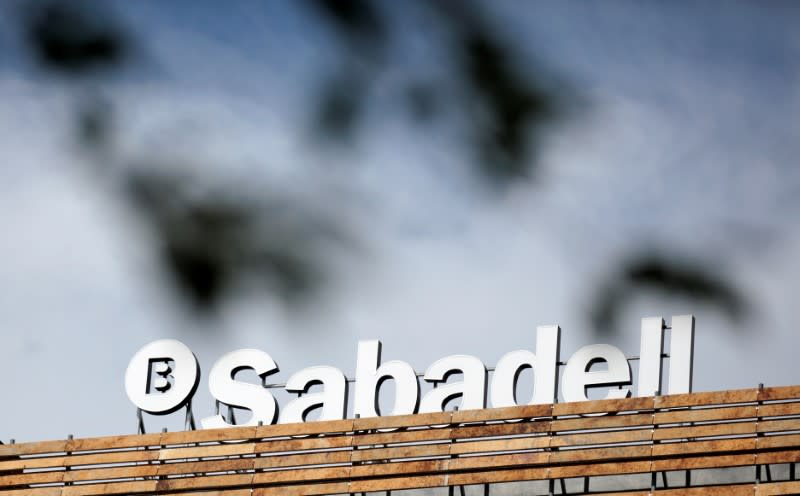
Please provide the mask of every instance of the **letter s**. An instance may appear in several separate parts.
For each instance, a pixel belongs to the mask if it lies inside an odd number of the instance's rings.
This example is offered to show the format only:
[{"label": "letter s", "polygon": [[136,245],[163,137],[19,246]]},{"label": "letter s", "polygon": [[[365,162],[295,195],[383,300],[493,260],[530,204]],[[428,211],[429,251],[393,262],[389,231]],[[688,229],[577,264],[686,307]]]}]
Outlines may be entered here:
[{"label": "letter s", "polygon": [[[260,420],[265,424],[274,424],[277,414],[277,402],[269,390],[257,385],[236,381],[235,376],[240,370],[251,369],[263,379],[279,370],[277,365],[269,355],[263,351],[252,349],[241,349],[226,354],[215,363],[209,375],[209,389],[213,397],[218,401],[229,406],[248,409],[253,413],[248,422],[236,425],[255,426]],[[229,427],[234,425],[227,422],[222,415],[218,414],[214,416],[202,419],[201,424],[204,429]]]}]

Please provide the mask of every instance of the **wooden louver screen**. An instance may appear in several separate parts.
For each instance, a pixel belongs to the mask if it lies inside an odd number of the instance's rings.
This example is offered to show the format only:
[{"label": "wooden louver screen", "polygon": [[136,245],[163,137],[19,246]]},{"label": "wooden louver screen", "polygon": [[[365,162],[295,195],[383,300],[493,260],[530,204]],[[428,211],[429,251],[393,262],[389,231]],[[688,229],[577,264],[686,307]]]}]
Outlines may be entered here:
[{"label": "wooden louver screen", "polygon": [[[347,494],[363,492],[644,473],[794,463],[800,460],[800,386],[795,386],[611,400],[308,423],[78,439],[0,445],[0,495],[64,496],[142,494],[230,494],[236,496]],[[753,482],[726,486],[656,489],[654,493],[678,495],[712,494],[749,495],[800,494],[800,482]],[[650,487],[624,494],[651,495]]]}]

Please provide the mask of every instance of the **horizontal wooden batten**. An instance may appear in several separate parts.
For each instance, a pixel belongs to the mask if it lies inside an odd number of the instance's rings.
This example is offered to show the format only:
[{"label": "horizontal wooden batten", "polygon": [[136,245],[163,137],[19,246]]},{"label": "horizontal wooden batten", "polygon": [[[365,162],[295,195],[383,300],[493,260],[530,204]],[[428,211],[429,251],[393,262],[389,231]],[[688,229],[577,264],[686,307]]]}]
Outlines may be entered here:
[{"label": "horizontal wooden batten", "polygon": [[[74,496],[144,494],[217,495],[320,495],[452,486],[737,467],[800,462],[800,386],[783,387],[478,410],[223,429],[77,439],[0,445],[0,496]],[[617,494],[664,494],[685,495],[742,494],[755,495],[800,493],[800,483],[790,481],[687,488],[630,491]]]}]

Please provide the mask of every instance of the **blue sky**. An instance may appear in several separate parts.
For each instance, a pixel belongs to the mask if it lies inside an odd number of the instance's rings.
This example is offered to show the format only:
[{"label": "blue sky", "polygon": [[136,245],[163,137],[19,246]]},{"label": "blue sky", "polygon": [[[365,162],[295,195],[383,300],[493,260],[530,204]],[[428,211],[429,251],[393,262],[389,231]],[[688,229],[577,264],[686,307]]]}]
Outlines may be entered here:
[{"label": "blue sky", "polygon": [[[0,344],[6,356],[0,363],[0,391],[13,402],[0,412],[1,439],[25,440],[131,432],[135,427],[135,411],[124,395],[122,377],[129,358],[145,343],[165,336],[181,339],[197,353],[205,373],[223,352],[242,347],[266,349],[281,366],[280,380],[304,366],[328,364],[353,374],[357,339],[382,338],[385,358],[408,360],[418,371],[449,353],[475,354],[492,366],[504,352],[534,346],[534,327],[558,322],[563,328],[562,359],[583,345],[603,340],[636,354],[640,317],[694,313],[697,317],[695,389],[706,390],[799,383],[796,295],[800,287],[797,157],[800,151],[800,37],[796,29],[798,8],[790,3],[501,2],[484,4],[495,27],[525,56],[544,61],[555,75],[577,90],[586,104],[575,116],[553,130],[542,150],[542,174],[537,182],[520,184],[500,199],[487,200],[462,173],[466,154],[447,131],[421,132],[391,110],[390,99],[405,74],[436,69],[438,55],[426,52],[426,31],[414,32],[397,50],[359,145],[354,151],[324,151],[308,145],[309,96],[335,60],[334,37],[291,2],[232,2],[223,8],[212,2],[118,2],[112,6],[140,41],[139,64],[106,87],[121,117],[120,150],[132,162],[141,157],[168,156],[215,177],[278,188],[325,205],[347,195],[338,205],[360,231],[366,251],[337,260],[336,294],[305,316],[293,316],[269,298],[249,295],[229,304],[216,321],[204,322],[180,312],[155,273],[144,227],[87,170],[71,139],[70,93],[28,65],[10,28],[1,39],[10,56],[0,67],[0,218],[7,238],[0,245]],[[713,308],[651,294],[633,297],[616,335],[599,338],[591,334],[585,313],[595,286],[636,245],[687,254],[741,285],[757,307],[745,323],[733,324]],[[309,166],[333,167],[355,161],[360,167],[344,181],[332,173],[307,177]],[[202,417],[213,408],[203,380],[195,410]],[[174,429],[183,419],[169,418],[164,423]],[[0,28],[13,26],[7,15]]]}]

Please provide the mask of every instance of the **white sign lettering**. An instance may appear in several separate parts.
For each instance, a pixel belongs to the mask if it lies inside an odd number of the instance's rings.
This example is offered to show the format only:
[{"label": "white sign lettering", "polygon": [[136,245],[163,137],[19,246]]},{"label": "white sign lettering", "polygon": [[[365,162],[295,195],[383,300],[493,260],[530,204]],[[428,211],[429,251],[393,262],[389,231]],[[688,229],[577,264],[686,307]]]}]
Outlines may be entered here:
[{"label": "white sign lettering", "polygon": [[[460,400],[459,408],[463,410],[487,408],[487,393],[493,408],[519,405],[516,395],[519,377],[522,371],[532,368],[534,379],[530,405],[556,402],[560,360],[560,328],[556,326],[539,326],[537,331],[535,352],[520,349],[506,354],[497,363],[488,388],[489,373],[481,360],[474,356],[454,355],[437,360],[426,371],[422,378],[435,386],[421,397],[418,376],[408,362],[396,361],[381,362],[381,341],[371,340],[358,342],[353,412],[356,417],[372,417],[384,414],[379,408],[381,385],[388,380],[394,380],[395,394],[389,415],[397,415],[443,411],[455,400]],[[327,365],[303,369],[291,376],[284,390],[299,394],[281,410],[265,379],[278,372],[278,365],[265,351],[244,348],[225,354],[214,364],[209,375],[209,391],[218,404],[250,410],[250,418],[239,423],[218,414],[200,420],[203,428],[281,423],[304,422],[311,411],[319,410],[318,420],[345,419],[348,409],[348,380],[339,369]],[[190,402],[199,381],[200,371],[197,360],[187,346],[175,340],[160,340],[148,344],[135,354],[126,371],[125,384],[128,397],[142,411],[158,415],[170,414]],[[618,348],[603,343],[580,348],[566,362],[562,378],[562,396],[568,402],[588,400],[587,389],[606,387],[605,399],[624,398],[631,395],[632,376],[629,360]],[[651,396],[662,391],[662,361],[666,326],[662,317],[642,319],[637,392],[637,396]],[[670,362],[667,394],[691,393],[694,337],[694,318],[690,315],[673,317],[670,334]],[[262,381],[261,385],[236,380],[236,375],[243,370],[252,370]]]}]

